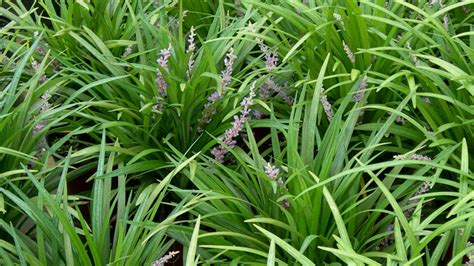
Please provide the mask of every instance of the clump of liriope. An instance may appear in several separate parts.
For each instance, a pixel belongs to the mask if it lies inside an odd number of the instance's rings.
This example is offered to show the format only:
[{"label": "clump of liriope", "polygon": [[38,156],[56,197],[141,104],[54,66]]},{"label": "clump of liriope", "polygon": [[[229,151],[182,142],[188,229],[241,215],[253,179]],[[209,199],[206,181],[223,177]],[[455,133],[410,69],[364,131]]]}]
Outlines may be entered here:
[{"label": "clump of liriope", "polygon": [[226,92],[231,81],[233,69],[233,65],[237,57],[235,56],[232,47],[225,57],[224,62],[225,68],[221,74],[221,88],[222,90],[220,94],[218,90],[215,90],[212,94],[207,97],[207,102],[204,106],[204,116],[200,119],[198,131],[201,132],[203,131],[205,125],[211,122],[213,116],[217,111],[215,106],[214,106],[217,101],[221,99]]},{"label": "clump of liriope", "polygon": [[250,107],[253,103],[253,100],[255,96],[254,88],[255,86],[255,81],[250,88],[249,95],[241,101],[241,105],[243,108],[240,115],[234,116],[234,120],[231,128],[226,130],[222,139],[223,144],[218,145],[220,146],[212,148],[211,154],[214,155],[216,161],[223,163],[225,155],[229,152],[225,145],[226,145],[230,148],[234,148],[236,143],[236,139],[241,132],[243,128],[245,123],[250,119]]}]

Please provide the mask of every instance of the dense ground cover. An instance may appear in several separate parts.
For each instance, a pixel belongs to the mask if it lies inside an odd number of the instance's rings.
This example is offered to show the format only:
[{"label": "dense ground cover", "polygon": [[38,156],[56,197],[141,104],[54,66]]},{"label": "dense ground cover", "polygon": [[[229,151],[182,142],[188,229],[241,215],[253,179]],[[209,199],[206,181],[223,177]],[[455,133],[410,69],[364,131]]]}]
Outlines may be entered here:
[{"label": "dense ground cover", "polygon": [[0,265],[164,265],[165,261],[192,265],[474,265],[473,159],[474,127],[474,1],[319,1],[247,0],[235,1],[41,0],[29,8],[20,1],[2,1],[0,47]]}]

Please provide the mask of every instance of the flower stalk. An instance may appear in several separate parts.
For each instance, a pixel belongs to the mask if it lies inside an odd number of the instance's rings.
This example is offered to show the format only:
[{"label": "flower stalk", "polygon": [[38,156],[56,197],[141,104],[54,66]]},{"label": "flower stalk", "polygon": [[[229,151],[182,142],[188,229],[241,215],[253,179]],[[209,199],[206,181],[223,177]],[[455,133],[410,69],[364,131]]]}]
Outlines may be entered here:
[{"label": "flower stalk", "polygon": [[226,146],[230,148],[235,147],[236,139],[239,135],[243,129],[244,125],[250,118],[250,107],[253,103],[253,100],[255,96],[254,88],[255,82],[251,86],[249,95],[242,100],[240,105],[244,106],[239,115],[234,116],[234,120],[231,128],[226,130],[222,139],[223,144],[219,145],[220,146],[212,148],[211,154],[214,155],[216,161],[223,163],[224,161],[224,156],[229,152]]},{"label": "flower stalk", "polygon": [[236,57],[232,48],[231,48],[227,54],[224,60],[225,69],[221,73],[221,85],[222,91],[221,95],[217,90],[207,97],[207,102],[204,106],[204,114],[199,122],[199,126],[198,131],[202,133],[204,126],[212,121],[212,117],[217,111],[215,106],[214,106],[216,102],[222,98],[222,97],[227,91],[232,77],[233,67]]},{"label": "flower stalk", "polygon": [[[155,80],[158,87],[158,91],[162,98],[166,99],[167,97],[167,93],[168,85],[164,78],[163,74],[160,69],[161,68],[157,68],[157,75],[156,80]],[[169,73],[168,62],[171,55],[171,44],[169,44],[169,47],[165,49],[161,49],[161,54],[160,58],[157,59],[157,62],[166,73]]]}]

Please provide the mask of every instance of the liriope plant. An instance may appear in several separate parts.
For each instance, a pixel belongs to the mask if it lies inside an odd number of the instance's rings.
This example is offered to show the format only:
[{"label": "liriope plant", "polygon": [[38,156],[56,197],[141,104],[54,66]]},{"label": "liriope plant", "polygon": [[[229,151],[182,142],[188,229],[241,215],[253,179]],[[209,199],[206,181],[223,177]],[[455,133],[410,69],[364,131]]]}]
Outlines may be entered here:
[{"label": "liriope plant", "polygon": [[[418,264],[461,263],[467,251],[472,229],[472,213],[469,213],[473,181],[465,177],[470,176],[468,140],[464,138],[459,143],[446,144],[441,150],[430,149],[430,156],[426,156],[426,147],[437,140],[416,120],[403,113],[415,95],[412,76],[408,75],[402,80],[389,83],[371,78],[371,71],[355,76],[350,92],[337,103],[330,102],[323,87],[327,79],[336,78],[326,74],[330,55],[328,55],[316,81],[302,82],[300,99],[294,106],[289,120],[278,119],[270,113],[269,119],[249,120],[244,145],[229,145],[224,137],[222,145],[232,156],[225,161],[220,158],[202,158],[203,162],[187,173],[190,179],[201,192],[208,193],[206,203],[192,211],[202,217],[201,223],[212,230],[203,230],[198,241],[207,263],[217,263],[225,261],[264,263],[270,250],[273,263],[327,263],[339,260],[349,264]],[[395,89],[405,92],[401,100],[392,105],[372,104],[365,102],[379,86],[390,90]],[[370,109],[386,111],[385,116],[360,119]],[[181,241],[186,242],[179,232],[186,229],[178,227],[172,235]],[[269,134],[257,139],[258,128],[267,128]],[[443,252],[452,247],[456,251],[449,255]],[[458,207],[467,211],[454,216]],[[399,117],[407,117],[406,124],[401,123]],[[183,197],[193,192],[180,192]],[[360,133],[362,128],[367,134]]]},{"label": "liriope plant", "polygon": [[[183,161],[181,165],[168,171],[168,175],[161,181],[146,185],[134,186],[129,183],[126,164],[118,155],[122,151],[117,143],[106,143],[106,134],[104,129],[101,143],[97,153],[96,171],[90,176],[92,190],[79,193],[70,193],[75,189],[67,184],[71,177],[81,171],[81,167],[77,160],[93,156],[85,150],[74,152],[70,149],[66,157],[57,163],[57,167],[35,172],[29,170],[23,165],[24,173],[18,174],[15,179],[7,180],[0,190],[4,198],[7,212],[0,219],[0,232],[2,236],[0,247],[2,265],[57,265],[61,264],[70,265],[78,264],[85,265],[128,265],[133,264],[148,265],[164,263],[182,252],[167,235],[167,229],[197,204],[197,198],[189,198],[170,206],[166,199],[169,183],[193,158]],[[18,181],[29,182],[33,188],[28,194],[17,185]],[[55,177],[59,180],[55,190],[51,191],[46,188],[46,183]],[[12,213],[16,213],[18,217],[15,221],[8,220]]]},{"label": "liriope plant", "polygon": [[[472,184],[465,176],[472,176],[472,171],[448,164],[449,158],[460,156],[466,164],[469,152],[465,141],[453,146],[431,158],[417,154],[415,150],[392,158],[392,150],[398,150],[397,144],[381,138],[395,121],[395,114],[381,127],[374,127],[369,139],[370,145],[360,150],[354,148],[364,146],[363,142],[352,143],[346,148],[343,144],[351,125],[350,119],[356,122],[357,114],[351,114],[349,120],[342,120],[342,112],[337,112],[333,121],[339,125],[337,132],[326,130],[320,144],[326,147],[315,154],[310,165],[304,163],[302,151],[309,140],[301,136],[300,127],[291,119],[289,124],[274,120],[271,135],[257,143],[248,126],[246,149],[236,147],[230,151],[235,161],[227,166],[221,165],[212,158],[205,158],[186,174],[200,190],[196,192],[178,191],[184,198],[191,193],[206,193],[205,202],[191,211],[202,216],[201,224],[205,226],[198,241],[206,262],[212,264],[226,261],[253,262],[266,262],[269,249],[274,260],[280,263],[320,263],[341,260],[348,264],[422,263],[433,264],[462,261],[462,254],[466,254],[473,218],[469,206]],[[187,238],[182,236],[182,230],[192,231],[178,226],[171,235],[185,243]],[[450,255],[443,253],[454,244],[458,246],[457,252]],[[265,121],[253,121],[252,126],[265,125]],[[305,111],[297,108],[294,112],[297,116]],[[462,181],[456,183],[450,179],[456,176]],[[463,208],[466,212],[456,214],[457,208]],[[325,168],[330,172],[323,179]],[[319,162],[318,157],[325,157]]]}]

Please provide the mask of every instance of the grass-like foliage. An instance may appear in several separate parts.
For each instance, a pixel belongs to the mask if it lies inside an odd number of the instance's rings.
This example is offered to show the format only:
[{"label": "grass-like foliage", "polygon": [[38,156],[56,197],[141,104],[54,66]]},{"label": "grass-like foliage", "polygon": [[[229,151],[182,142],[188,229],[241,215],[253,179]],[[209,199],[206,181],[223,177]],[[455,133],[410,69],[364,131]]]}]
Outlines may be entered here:
[{"label": "grass-like foliage", "polygon": [[167,263],[198,265],[474,265],[474,191],[473,156],[474,129],[474,0],[352,1],[214,0],[210,1],[162,0],[62,0],[14,1],[0,1],[0,250],[0,265],[163,265]]}]

